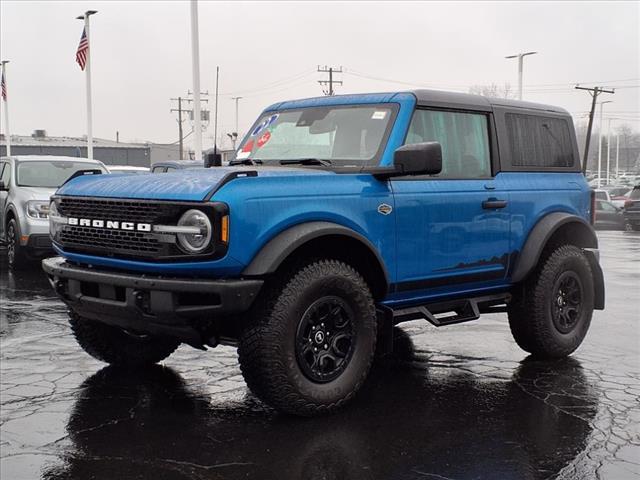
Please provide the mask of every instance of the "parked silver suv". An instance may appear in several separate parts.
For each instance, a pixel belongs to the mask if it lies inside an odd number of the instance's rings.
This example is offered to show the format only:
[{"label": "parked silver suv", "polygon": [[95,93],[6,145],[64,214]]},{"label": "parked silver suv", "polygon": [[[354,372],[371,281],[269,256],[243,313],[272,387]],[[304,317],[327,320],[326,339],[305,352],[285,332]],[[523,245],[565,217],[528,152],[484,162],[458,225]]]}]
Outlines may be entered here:
[{"label": "parked silver suv", "polygon": [[104,173],[108,173],[106,167],[99,161],[73,157],[29,155],[31,156],[0,157],[0,239],[5,243],[9,267],[13,269],[20,268],[31,258],[43,256],[51,250],[48,219],[49,200],[58,187],[79,171],[84,170]]}]

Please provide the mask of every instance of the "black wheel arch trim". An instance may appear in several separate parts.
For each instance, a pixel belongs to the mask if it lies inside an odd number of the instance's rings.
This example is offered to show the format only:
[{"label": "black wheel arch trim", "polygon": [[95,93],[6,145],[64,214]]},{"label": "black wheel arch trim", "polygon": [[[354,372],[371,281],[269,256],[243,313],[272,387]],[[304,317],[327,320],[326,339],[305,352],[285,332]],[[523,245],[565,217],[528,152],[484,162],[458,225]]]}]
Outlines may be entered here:
[{"label": "black wheel arch trim", "polygon": [[572,223],[580,225],[587,234],[579,240],[582,245],[577,245],[583,248],[592,268],[594,276],[594,287],[595,291],[594,308],[599,309],[604,309],[604,280],[602,271],[596,254],[598,246],[598,240],[593,226],[579,216],[564,212],[555,212],[547,215],[537,222],[529,234],[522,250],[513,269],[511,279],[513,283],[518,283],[525,279],[534,268],[538,262],[543,250],[552,236],[563,226]]},{"label": "black wheel arch trim", "polygon": [[312,221],[293,226],[279,233],[265,244],[242,273],[243,276],[260,276],[275,272],[285,259],[298,248],[310,241],[320,237],[334,235],[349,237],[358,241],[374,255],[384,276],[387,292],[389,287],[389,276],[384,261],[375,246],[365,237],[352,229],[336,223],[324,221]]}]

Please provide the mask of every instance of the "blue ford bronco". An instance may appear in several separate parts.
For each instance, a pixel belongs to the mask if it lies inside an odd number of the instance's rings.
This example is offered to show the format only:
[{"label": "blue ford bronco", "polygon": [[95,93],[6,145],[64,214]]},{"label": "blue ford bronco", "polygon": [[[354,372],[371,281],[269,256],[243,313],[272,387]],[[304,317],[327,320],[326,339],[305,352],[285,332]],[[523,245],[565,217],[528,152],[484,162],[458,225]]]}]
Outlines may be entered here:
[{"label": "blue ford bronco", "polygon": [[424,318],[438,327],[477,319],[483,313],[506,312],[515,341],[524,350],[544,359],[563,357],[577,349],[587,333],[594,309],[604,309],[604,284],[592,222],[593,197],[581,171],[576,138],[570,115],[563,108],[455,93],[422,90],[410,92],[334,96],[278,103],[266,108],[244,138],[231,165],[144,176],[106,175],[80,176],[63,185],[51,199],[50,231],[57,257],[42,262],[57,294],[69,305],[71,327],[80,346],[91,355],[110,364],[137,366],[163,361],[183,342],[201,350],[221,344],[237,346],[242,373],[250,389],[262,400],[280,411],[307,416],[336,409],[350,400],[364,383],[376,354],[390,351],[394,324]]}]

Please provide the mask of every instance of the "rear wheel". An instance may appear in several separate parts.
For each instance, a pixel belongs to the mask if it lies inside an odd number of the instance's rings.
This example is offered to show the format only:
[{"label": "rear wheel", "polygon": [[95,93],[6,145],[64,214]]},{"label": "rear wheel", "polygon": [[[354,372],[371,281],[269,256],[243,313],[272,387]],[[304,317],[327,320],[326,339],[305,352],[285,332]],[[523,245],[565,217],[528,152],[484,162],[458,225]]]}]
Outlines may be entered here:
[{"label": "rear wheel", "polygon": [[239,356],[242,371],[249,388],[266,403],[283,412],[308,416],[336,409],[353,398],[367,377],[375,353],[377,320],[374,303],[369,289],[363,278],[351,267],[337,260],[319,260],[296,269],[280,281],[268,286],[254,306],[240,341]]},{"label": "rear wheel", "polygon": [[140,335],[84,318],[71,311],[69,321],[74,335],[80,346],[93,357],[99,360],[113,365],[133,367],[137,367],[156,363],[166,358],[173,353],[181,342],[170,338],[150,335]]},{"label": "rear wheel", "polygon": [[593,310],[594,288],[592,272],[588,261],[580,248],[572,245],[563,245],[550,252],[514,295],[508,311],[510,327],[515,340],[522,349],[542,358],[557,358],[567,356],[577,349],[583,340],[589,328]]}]

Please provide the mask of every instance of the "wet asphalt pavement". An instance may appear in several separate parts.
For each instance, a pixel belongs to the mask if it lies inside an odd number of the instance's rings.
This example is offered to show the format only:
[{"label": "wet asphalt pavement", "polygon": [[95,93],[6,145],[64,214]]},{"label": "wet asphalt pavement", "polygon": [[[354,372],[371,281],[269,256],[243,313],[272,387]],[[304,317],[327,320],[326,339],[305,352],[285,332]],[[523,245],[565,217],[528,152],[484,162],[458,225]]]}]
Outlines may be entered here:
[{"label": "wet asphalt pavement", "polygon": [[423,322],[405,323],[397,337],[395,356],[378,362],[357,400],[334,415],[307,420],[279,415],[251,396],[241,377],[235,349],[223,346],[205,353],[183,346],[160,366],[133,373],[107,367],[89,357],[76,345],[67,325],[65,309],[39,271],[9,274],[2,258],[0,282],[1,315],[0,320],[0,476],[3,480],[34,479],[319,479],[514,479],[573,478],[640,479],[640,232],[600,232],[602,263],[606,276],[607,310],[596,312],[586,341],[572,357],[556,363],[529,359],[512,341],[505,314],[487,315],[478,321],[438,329]]}]

